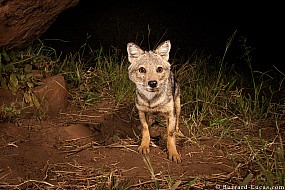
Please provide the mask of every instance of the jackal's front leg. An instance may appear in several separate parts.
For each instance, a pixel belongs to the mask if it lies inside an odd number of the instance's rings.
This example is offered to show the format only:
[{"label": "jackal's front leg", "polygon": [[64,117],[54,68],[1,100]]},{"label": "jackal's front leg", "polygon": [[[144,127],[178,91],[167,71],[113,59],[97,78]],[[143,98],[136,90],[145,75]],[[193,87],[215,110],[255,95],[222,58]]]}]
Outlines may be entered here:
[{"label": "jackal's front leg", "polygon": [[138,152],[144,154],[145,154],[149,153],[150,149],[149,150],[150,140],[150,136],[148,126],[146,119],[146,113],[141,111],[137,112],[139,113],[139,117],[142,125],[142,139],[141,144],[138,149]]},{"label": "jackal's front leg", "polygon": [[182,161],[181,157],[178,153],[176,147],[175,137],[176,129],[176,122],[177,122],[176,118],[172,112],[170,115],[169,113],[168,119],[167,136],[167,146],[169,157],[169,159],[177,163],[180,163]]}]

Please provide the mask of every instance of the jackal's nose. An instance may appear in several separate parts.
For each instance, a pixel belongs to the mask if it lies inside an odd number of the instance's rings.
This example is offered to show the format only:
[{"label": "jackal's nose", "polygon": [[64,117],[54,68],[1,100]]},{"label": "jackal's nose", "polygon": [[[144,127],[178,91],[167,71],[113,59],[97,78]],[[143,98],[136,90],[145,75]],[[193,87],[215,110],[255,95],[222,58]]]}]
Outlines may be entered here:
[{"label": "jackal's nose", "polygon": [[153,80],[152,80],[148,82],[148,85],[152,88],[156,88],[157,86],[157,81]]}]

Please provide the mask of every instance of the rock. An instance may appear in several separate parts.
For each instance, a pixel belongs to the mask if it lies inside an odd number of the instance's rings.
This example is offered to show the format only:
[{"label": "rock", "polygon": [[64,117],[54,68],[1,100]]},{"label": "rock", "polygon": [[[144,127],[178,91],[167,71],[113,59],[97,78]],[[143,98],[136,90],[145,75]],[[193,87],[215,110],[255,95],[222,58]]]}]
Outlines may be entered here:
[{"label": "rock", "polygon": [[50,26],[55,20],[59,14],[65,10],[78,4],[79,0],[51,0],[47,1],[29,0],[1,0],[0,3],[0,49],[11,50],[17,48],[24,48],[30,44],[47,30]]},{"label": "rock", "polygon": [[51,113],[57,113],[61,110],[65,109],[67,105],[67,85],[65,81],[63,76],[59,75],[55,75],[57,76],[52,76],[43,80],[42,82],[43,84],[39,86],[37,86],[34,90],[34,92],[37,97],[44,112]]}]

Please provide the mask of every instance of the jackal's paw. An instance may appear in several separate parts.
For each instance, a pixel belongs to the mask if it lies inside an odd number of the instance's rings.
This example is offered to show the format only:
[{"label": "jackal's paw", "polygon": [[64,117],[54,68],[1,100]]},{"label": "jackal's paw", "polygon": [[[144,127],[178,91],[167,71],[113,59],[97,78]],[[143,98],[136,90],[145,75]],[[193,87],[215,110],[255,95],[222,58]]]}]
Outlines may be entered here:
[{"label": "jackal's paw", "polygon": [[181,163],[182,162],[182,158],[178,153],[174,153],[174,154],[169,153],[169,158],[170,160],[175,162],[176,163]]},{"label": "jackal's paw", "polygon": [[141,145],[140,145],[138,149],[138,152],[142,154],[146,154],[150,152],[149,146]]}]

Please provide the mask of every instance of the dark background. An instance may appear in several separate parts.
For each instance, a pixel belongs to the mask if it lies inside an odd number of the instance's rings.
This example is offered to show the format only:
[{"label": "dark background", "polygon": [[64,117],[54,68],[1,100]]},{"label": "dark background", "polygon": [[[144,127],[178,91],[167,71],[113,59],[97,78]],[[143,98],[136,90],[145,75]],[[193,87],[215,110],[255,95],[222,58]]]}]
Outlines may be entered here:
[{"label": "dark background", "polygon": [[284,16],[281,4],[271,3],[260,3],[250,4],[239,1],[231,1],[227,3],[216,4],[203,1],[196,3],[193,1],[159,1],[151,0],[138,1],[122,0],[124,1],[114,0],[99,1],[91,0],[81,0],[78,6],[68,10],[60,15],[57,20],[45,34],[40,38],[59,51],[65,52],[76,51],[87,41],[90,46],[94,49],[102,48],[107,51],[111,49],[119,50],[122,54],[126,54],[126,44],[131,41],[140,45],[144,49],[153,49],[158,43],[170,39],[172,44],[171,56],[178,58],[186,58],[198,52],[207,53],[213,57],[222,56],[225,50],[226,43],[236,30],[236,34],[231,47],[228,51],[228,55],[232,62],[239,62],[243,53],[241,46],[240,38],[244,36],[247,40],[247,46],[251,47],[252,63],[255,69],[265,70],[272,69],[275,64],[279,69],[284,70],[283,59],[281,49],[283,48],[284,36],[283,30]]}]

